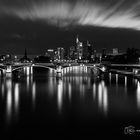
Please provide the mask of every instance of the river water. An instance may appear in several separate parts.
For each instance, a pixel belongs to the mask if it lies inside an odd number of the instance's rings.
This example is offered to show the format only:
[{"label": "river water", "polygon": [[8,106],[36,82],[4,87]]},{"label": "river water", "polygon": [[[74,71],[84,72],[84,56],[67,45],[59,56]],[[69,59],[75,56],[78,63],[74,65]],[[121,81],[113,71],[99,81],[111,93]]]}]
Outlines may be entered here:
[{"label": "river water", "polygon": [[[140,83],[138,79],[134,79],[126,76],[115,74],[108,73],[100,76],[93,75],[89,69],[76,67],[72,69],[68,68],[63,74],[63,78],[56,78],[52,70],[40,68],[34,68],[32,76],[25,68],[23,75],[17,78],[13,77],[10,75],[0,77],[0,127],[4,136],[15,137],[18,139],[19,135],[21,137],[28,136],[33,137],[40,136],[64,136],[65,134],[69,136],[76,134],[80,136],[85,135],[92,135],[90,136],[106,134],[124,135],[124,131],[126,127],[131,126],[135,127],[135,131],[136,130],[140,129]],[[136,131],[134,135],[139,134]]]}]

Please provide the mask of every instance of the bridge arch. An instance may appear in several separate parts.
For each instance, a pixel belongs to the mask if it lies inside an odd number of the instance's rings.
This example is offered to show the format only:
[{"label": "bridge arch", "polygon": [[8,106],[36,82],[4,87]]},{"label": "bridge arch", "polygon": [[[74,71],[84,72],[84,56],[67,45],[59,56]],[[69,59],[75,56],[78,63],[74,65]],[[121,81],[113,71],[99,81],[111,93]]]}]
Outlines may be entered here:
[{"label": "bridge arch", "polygon": [[12,72],[16,70],[22,69],[28,67],[40,67],[53,70],[56,71],[56,69],[50,67],[39,65],[33,65],[29,66],[21,66],[17,68],[12,69]]},{"label": "bridge arch", "polygon": [[17,70],[22,69],[27,67],[31,67],[29,66],[22,66],[12,69],[12,72]]},{"label": "bridge arch", "polygon": [[62,70],[64,70],[68,68],[74,68],[79,67],[77,68],[89,67],[85,65],[84,66],[78,65],[76,66],[67,66],[62,68]]},{"label": "bridge arch", "polygon": [[32,67],[39,67],[48,69],[56,71],[56,69],[55,68],[47,67],[49,66],[37,65],[32,65]]}]

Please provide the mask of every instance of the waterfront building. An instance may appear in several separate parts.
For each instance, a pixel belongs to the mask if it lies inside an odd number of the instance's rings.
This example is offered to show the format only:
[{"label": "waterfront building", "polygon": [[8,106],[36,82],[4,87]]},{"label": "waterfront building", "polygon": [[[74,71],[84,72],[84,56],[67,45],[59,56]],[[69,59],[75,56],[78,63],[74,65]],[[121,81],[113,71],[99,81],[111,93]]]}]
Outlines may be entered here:
[{"label": "waterfront building", "polygon": [[54,59],[55,51],[52,49],[48,49],[45,54],[45,56],[51,57],[50,58],[52,61]]}]

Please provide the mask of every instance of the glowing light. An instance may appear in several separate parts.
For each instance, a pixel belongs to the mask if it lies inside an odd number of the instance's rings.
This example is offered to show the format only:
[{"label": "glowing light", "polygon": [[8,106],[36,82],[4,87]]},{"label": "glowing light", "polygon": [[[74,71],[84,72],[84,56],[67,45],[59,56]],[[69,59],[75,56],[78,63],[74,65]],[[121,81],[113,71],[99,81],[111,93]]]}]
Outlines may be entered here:
[{"label": "glowing light", "polygon": [[103,89],[103,108],[105,115],[107,113],[108,109],[108,94],[107,96],[108,92],[107,94],[107,88],[105,86]]},{"label": "glowing light", "polygon": [[2,92],[2,97],[4,97],[5,89],[3,82],[2,84],[2,88],[1,86]]},{"label": "glowing light", "polygon": [[12,80],[11,79],[7,79],[6,83],[7,93],[7,100],[6,104],[7,104],[6,110],[8,111],[6,111],[7,119],[8,124],[11,118],[12,112]]},{"label": "glowing light", "polygon": [[118,85],[118,74],[116,74],[116,85]]},{"label": "glowing light", "polygon": [[32,86],[32,97],[33,109],[35,106],[36,94],[36,83],[34,82]]},{"label": "glowing light", "polygon": [[30,67],[26,67],[26,74],[29,75],[30,73]]},{"label": "glowing light", "polygon": [[138,82],[137,85],[137,97],[136,95],[137,102],[137,106],[139,110],[140,108],[140,82]]},{"label": "glowing light", "polygon": [[101,109],[102,105],[102,88],[101,84],[99,84],[98,89],[98,100],[99,106]]},{"label": "glowing light", "polygon": [[30,67],[31,71],[31,74],[33,74],[33,66]]},{"label": "glowing light", "polygon": [[111,81],[112,77],[111,79],[112,74],[110,72],[109,75],[109,82],[111,86]]},{"label": "glowing light", "polygon": [[30,79],[28,75],[26,78],[27,87],[27,91],[29,91],[30,81]]},{"label": "glowing light", "polygon": [[106,68],[104,67],[102,67],[102,71],[105,72],[106,70]]},{"label": "glowing light", "polygon": [[127,93],[127,76],[125,76],[125,93]]},{"label": "glowing light", "polygon": [[125,76],[125,87],[127,87],[127,76]]},{"label": "glowing light", "polygon": [[72,92],[72,88],[70,83],[69,82],[68,87],[69,99],[70,102],[71,100]]},{"label": "glowing light", "polygon": [[104,81],[100,81],[102,82],[98,85],[98,104],[100,109],[103,110],[103,111],[106,116],[108,109],[108,92],[106,87]]},{"label": "glowing light", "polygon": [[54,52],[54,50],[53,49],[49,49],[46,51],[50,52]]},{"label": "glowing light", "polygon": [[96,84],[94,82],[93,87],[93,97],[95,100],[96,94]]},{"label": "glowing light", "polygon": [[7,66],[6,72],[9,73],[13,72],[12,71],[12,66]]},{"label": "glowing light", "polygon": [[57,97],[58,95],[57,99],[58,103],[58,109],[60,113],[62,109],[63,95],[63,84],[62,80],[59,80],[57,87]]},{"label": "glowing light", "polygon": [[15,84],[14,95],[14,102],[15,112],[17,116],[19,105],[19,84]]}]

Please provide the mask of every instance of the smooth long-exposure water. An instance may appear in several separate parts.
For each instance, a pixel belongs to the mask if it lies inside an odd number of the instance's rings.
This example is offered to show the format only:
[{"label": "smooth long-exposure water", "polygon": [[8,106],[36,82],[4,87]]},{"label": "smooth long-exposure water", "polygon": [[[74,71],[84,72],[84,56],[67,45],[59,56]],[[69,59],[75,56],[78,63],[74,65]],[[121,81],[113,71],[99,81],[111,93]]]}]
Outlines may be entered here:
[{"label": "smooth long-exposure water", "polygon": [[29,136],[47,136],[64,135],[79,134],[77,135],[89,134],[93,136],[99,134],[120,134],[124,135],[124,128],[131,125],[135,127],[135,129],[140,129],[140,83],[138,79],[129,78],[129,77],[121,75],[108,73],[100,76],[96,76],[91,73],[90,69],[84,68],[80,68],[77,67],[65,70],[62,78],[56,78],[54,73],[50,69],[34,68],[33,75],[30,75],[27,69],[24,69],[24,73],[19,78],[9,75],[0,77],[0,122],[1,132],[6,136],[20,137]]}]

